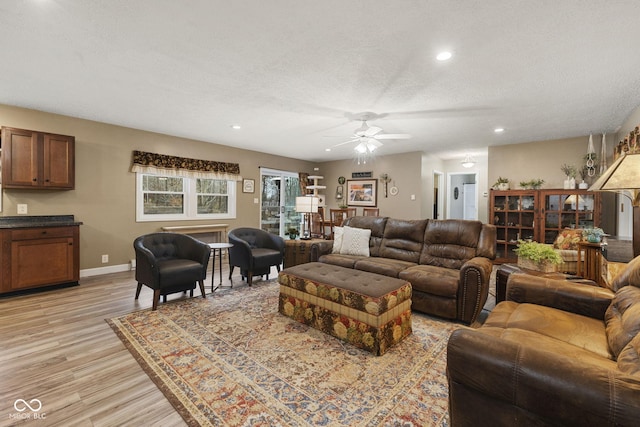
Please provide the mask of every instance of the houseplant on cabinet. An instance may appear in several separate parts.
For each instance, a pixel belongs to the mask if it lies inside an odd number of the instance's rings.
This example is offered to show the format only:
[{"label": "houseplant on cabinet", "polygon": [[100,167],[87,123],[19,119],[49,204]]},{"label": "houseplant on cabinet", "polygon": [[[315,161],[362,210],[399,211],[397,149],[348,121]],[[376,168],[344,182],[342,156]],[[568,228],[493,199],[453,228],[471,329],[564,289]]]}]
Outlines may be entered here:
[{"label": "houseplant on cabinet", "polygon": [[509,180],[508,178],[498,177],[498,178],[494,184],[493,184],[492,188],[503,191],[509,190]]},{"label": "houseplant on cabinet", "polygon": [[563,262],[562,257],[549,245],[532,241],[521,241],[518,242],[518,246],[514,251],[518,256],[517,264],[521,267],[528,269],[544,272],[552,272],[557,271],[558,265]]}]

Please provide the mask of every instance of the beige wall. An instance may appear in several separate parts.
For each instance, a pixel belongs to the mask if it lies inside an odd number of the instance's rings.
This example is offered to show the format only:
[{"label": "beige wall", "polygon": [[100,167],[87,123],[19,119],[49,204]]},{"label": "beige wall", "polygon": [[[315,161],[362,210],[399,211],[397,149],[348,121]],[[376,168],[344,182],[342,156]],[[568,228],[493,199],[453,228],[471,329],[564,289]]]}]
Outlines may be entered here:
[{"label": "beige wall", "polygon": [[[335,200],[335,195],[339,177],[343,176],[348,180],[352,179],[352,172],[372,171],[372,178],[378,180],[377,206],[382,216],[406,219],[414,219],[426,217],[421,214],[424,186],[421,180],[421,153],[415,152],[384,156],[378,156],[368,165],[359,165],[353,160],[346,160],[327,162],[318,165],[319,169],[313,173],[325,177],[319,184],[327,185],[326,194],[327,208],[336,208],[340,204]],[[397,195],[384,197],[383,185],[379,180],[381,174],[386,173],[392,178],[388,187],[395,185],[399,190]],[[362,213],[362,208],[357,207],[358,214]],[[411,200],[411,194],[415,195],[415,200]],[[344,188],[346,197],[346,182]]]},{"label": "beige wall", "polygon": [[[509,178],[511,189],[520,189],[519,182],[540,178],[546,180],[542,188],[563,188],[564,175],[560,169],[561,165],[565,163],[581,167],[584,163],[583,158],[586,154],[588,142],[588,135],[582,137],[507,145],[489,147],[488,176],[489,187],[496,181],[499,176]],[[594,137],[594,144],[598,153],[600,148],[600,141]]]},{"label": "beige wall", "polygon": [[[132,242],[139,235],[157,231],[165,225],[228,223],[231,229],[237,225],[259,227],[259,205],[253,202],[253,198],[259,198],[259,166],[298,172],[313,172],[313,163],[251,151],[137,130],[90,121],[8,106],[0,105],[0,125],[76,136],[76,189],[70,191],[4,190],[2,216],[17,215],[17,203],[27,203],[29,215],[73,214],[83,224],[80,228],[80,269],[87,269],[126,264],[134,257]],[[135,174],[130,172],[133,149],[186,157],[239,163],[242,177],[256,179],[256,194],[243,194],[239,183],[238,188],[237,218],[233,220],[215,221],[181,221],[136,223],[135,218]],[[101,254],[109,254],[109,264],[101,264]]]},{"label": "beige wall", "polygon": [[[545,181],[543,189],[563,189],[564,175],[560,169],[561,165],[565,163],[574,165],[579,168],[583,166],[588,144],[589,136],[585,136],[573,138],[489,147],[488,180],[489,187],[497,180],[498,176],[509,178],[511,189],[520,189],[519,182],[542,177]],[[602,193],[602,227],[607,233],[616,234],[616,201],[612,194]],[[597,138],[594,134],[594,148],[599,156],[601,145],[601,134]],[[612,145],[611,139],[607,137],[607,146]]]}]

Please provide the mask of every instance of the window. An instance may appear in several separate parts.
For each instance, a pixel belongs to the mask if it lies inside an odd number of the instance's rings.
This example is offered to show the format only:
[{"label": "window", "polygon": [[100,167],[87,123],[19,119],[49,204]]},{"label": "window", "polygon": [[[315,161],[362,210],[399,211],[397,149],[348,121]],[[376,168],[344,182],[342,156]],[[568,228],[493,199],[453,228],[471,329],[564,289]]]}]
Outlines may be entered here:
[{"label": "window", "polygon": [[137,173],[136,221],[156,221],[210,219],[226,219],[235,218],[235,211],[236,201],[235,196],[236,182],[232,180],[167,176]]}]

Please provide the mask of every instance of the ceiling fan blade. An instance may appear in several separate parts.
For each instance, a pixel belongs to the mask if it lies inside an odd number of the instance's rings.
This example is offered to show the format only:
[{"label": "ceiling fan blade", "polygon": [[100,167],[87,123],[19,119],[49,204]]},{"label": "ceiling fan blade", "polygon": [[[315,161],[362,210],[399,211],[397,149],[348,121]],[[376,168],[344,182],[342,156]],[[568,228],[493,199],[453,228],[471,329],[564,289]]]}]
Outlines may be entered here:
[{"label": "ceiling fan blade", "polygon": [[354,139],[342,142],[332,146],[332,148],[333,148],[347,144],[355,142],[360,141],[360,138],[355,138],[357,139]]},{"label": "ceiling fan blade", "polygon": [[373,138],[369,138],[367,141],[367,143],[372,145],[376,148],[378,148],[382,146],[383,144],[377,140]]},{"label": "ceiling fan blade", "polygon": [[382,131],[382,129],[378,127],[374,126],[370,126],[364,133],[363,136],[366,137],[372,137]]},{"label": "ceiling fan blade", "polygon": [[372,137],[378,140],[391,139],[410,139],[412,135],[408,134],[380,134],[379,135],[375,135]]}]

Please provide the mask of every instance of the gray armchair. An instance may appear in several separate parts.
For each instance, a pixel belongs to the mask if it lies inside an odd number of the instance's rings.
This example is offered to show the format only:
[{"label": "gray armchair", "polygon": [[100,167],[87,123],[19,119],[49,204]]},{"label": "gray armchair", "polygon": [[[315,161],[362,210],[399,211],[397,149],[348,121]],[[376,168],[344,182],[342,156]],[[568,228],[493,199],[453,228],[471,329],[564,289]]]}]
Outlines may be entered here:
[{"label": "gray armchair", "polygon": [[247,283],[251,286],[253,276],[261,276],[266,275],[268,279],[271,266],[276,266],[278,272],[283,261],[285,244],[283,239],[279,236],[267,232],[260,229],[250,228],[238,228],[228,232],[228,241],[234,245],[229,250],[230,279],[236,266],[240,267],[242,277],[247,279]]},{"label": "gray armchair", "polygon": [[136,253],[136,271],[135,276],[138,283],[135,298],[138,299],[143,284],[154,290],[152,310],[156,310],[159,298],[162,294],[165,303],[167,294],[190,291],[191,297],[198,281],[203,298],[205,298],[204,282],[211,251],[208,245],[190,236],[182,234],[164,232],[144,235],[136,238],[133,245]]}]

